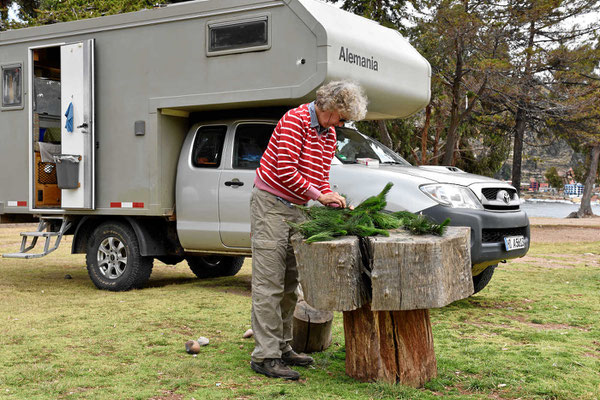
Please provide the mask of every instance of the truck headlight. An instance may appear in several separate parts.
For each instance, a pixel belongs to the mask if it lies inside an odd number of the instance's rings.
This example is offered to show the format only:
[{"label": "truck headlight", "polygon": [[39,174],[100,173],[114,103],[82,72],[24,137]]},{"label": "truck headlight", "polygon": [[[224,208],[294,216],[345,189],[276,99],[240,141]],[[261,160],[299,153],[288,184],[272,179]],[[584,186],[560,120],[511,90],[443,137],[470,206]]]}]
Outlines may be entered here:
[{"label": "truck headlight", "polygon": [[455,208],[460,208],[483,209],[483,207],[481,203],[474,193],[468,188],[463,186],[451,184],[428,184],[420,186],[420,189],[431,198],[443,205]]}]

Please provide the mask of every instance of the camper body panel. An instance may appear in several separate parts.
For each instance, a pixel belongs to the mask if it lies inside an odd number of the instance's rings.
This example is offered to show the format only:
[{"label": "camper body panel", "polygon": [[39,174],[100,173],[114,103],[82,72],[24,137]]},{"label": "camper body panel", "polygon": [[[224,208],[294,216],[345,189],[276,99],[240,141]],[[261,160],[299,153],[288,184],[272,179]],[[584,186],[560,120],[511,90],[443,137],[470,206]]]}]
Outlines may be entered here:
[{"label": "camper body panel", "polygon": [[[178,7],[178,13],[163,9],[60,24],[4,33],[0,35],[1,65],[18,58],[28,59],[33,48],[49,48],[94,38],[95,42],[95,163],[96,193],[94,210],[63,210],[67,214],[132,215],[173,215],[175,174],[180,148],[189,126],[189,112],[250,104],[254,107],[267,104],[294,104],[298,95],[296,88],[305,86],[307,91],[314,89],[324,78],[324,73],[317,73],[317,54],[316,37],[299,18],[280,2],[262,1],[233,1],[230,8],[219,2],[204,2],[191,4],[188,10]],[[52,213],[61,212],[59,207],[38,209],[30,196],[27,159],[31,146],[28,140],[29,124],[28,91],[24,90],[24,106],[19,110],[0,112],[0,123],[19,135],[2,134],[2,140],[8,143],[0,151],[8,164],[20,166],[18,179],[6,169],[0,175],[7,182],[0,196],[4,212]],[[244,52],[208,57],[206,53],[207,23],[245,20],[268,15],[272,40],[268,51]],[[23,84],[27,89],[32,73],[30,63],[23,61]],[[28,201],[26,207],[11,208],[8,203],[11,199]],[[142,136],[134,128],[137,121],[145,128]],[[122,204],[144,205],[136,208],[122,208]],[[160,16],[149,20],[140,17],[155,14]],[[37,141],[36,133],[31,133],[33,142]],[[64,114],[61,123],[64,127]]]}]

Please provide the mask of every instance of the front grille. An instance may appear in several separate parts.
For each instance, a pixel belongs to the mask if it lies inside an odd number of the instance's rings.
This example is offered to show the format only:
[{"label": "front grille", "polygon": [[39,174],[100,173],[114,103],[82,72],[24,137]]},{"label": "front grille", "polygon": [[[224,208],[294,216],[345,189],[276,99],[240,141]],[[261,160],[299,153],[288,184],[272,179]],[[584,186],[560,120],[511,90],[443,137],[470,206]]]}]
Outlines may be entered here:
[{"label": "front grille", "polygon": [[497,194],[500,190],[504,190],[508,192],[512,199],[516,193],[516,189],[508,188],[483,188],[482,190],[482,194],[484,195],[486,199],[491,200],[496,200]]},{"label": "front grille", "polygon": [[495,243],[503,241],[504,237],[511,236],[526,236],[527,227],[519,227],[515,228],[489,229],[482,229],[482,243]]},{"label": "front grille", "polygon": [[494,205],[484,204],[484,208],[490,210],[497,210],[504,211],[515,210],[519,210],[521,206],[517,205]]}]

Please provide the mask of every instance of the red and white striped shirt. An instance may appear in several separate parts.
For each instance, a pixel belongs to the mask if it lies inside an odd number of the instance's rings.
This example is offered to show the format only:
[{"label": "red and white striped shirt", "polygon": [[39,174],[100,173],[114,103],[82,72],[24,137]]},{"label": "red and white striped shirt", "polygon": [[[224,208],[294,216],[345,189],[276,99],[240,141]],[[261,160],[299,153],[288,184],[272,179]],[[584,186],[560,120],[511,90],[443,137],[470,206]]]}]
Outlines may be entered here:
[{"label": "red and white striped shirt", "polygon": [[302,204],[311,199],[316,200],[320,195],[332,192],[329,182],[329,175],[332,159],[335,153],[336,145],[336,135],[334,127],[329,128],[325,133],[319,134],[316,128],[311,127],[311,119],[307,103],[287,112],[279,121],[271,137],[268,145],[261,159],[255,182],[259,188],[267,191],[297,204]]}]

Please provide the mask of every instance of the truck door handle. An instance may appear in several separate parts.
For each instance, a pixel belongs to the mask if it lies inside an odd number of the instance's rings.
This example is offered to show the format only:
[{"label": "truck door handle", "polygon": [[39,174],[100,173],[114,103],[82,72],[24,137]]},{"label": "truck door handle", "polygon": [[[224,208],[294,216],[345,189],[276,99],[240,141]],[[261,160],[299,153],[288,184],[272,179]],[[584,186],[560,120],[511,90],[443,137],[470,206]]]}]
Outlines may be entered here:
[{"label": "truck door handle", "polygon": [[244,184],[244,183],[240,181],[237,178],[231,181],[226,181],[224,184],[227,186],[235,186],[233,187],[243,186]]},{"label": "truck door handle", "polygon": [[80,129],[83,128],[88,128],[88,124],[89,123],[85,122],[84,123],[76,127]]}]

